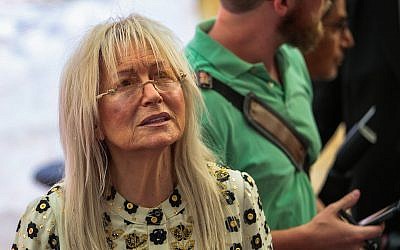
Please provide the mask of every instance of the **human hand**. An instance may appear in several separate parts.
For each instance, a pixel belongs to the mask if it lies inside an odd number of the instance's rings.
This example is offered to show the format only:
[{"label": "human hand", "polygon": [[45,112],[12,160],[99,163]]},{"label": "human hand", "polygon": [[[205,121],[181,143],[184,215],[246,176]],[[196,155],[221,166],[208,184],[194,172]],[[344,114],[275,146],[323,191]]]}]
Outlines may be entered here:
[{"label": "human hand", "polygon": [[380,237],[383,231],[384,227],[383,225],[373,226],[359,226],[350,224],[339,219],[338,214],[340,210],[346,210],[356,204],[360,195],[360,190],[354,190],[338,201],[329,205],[315,216],[312,221],[307,224],[305,224],[303,229],[310,240],[307,244],[310,244],[307,249],[330,249],[357,250],[362,249],[365,241],[366,240]]},{"label": "human hand", "polygon": [[326,208],[325,204],[323,203],[321,199],[317,198],[316,202],[317,204],[317,213],[321,212],[322,211]]}]

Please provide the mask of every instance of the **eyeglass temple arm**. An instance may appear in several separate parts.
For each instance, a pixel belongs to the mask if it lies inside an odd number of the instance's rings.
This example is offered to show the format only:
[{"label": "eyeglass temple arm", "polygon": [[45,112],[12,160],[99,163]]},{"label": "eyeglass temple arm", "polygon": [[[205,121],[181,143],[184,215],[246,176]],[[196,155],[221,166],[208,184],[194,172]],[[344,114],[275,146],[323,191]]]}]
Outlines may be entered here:
[{"label": "eyeglass temple arm", "polygon": [[110,89],[103,93],[99,94],[96,96],[96,100],[98,100],[104,96],[112,93],[115,93],[116,89],[117,88],[112,88],[114,89]]}]

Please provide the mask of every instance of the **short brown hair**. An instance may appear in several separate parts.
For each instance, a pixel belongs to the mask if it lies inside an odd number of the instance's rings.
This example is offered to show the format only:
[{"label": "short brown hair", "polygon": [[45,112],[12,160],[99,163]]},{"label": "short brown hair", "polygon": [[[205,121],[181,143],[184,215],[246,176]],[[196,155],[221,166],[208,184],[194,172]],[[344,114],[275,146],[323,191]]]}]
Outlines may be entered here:
[{"label": "short brown hair", "polygon": [[233,13],[241,13],[249,11],[255,8],[261,4],[261,3],[266,0],[220,0],[222,6],[229,11]]}]

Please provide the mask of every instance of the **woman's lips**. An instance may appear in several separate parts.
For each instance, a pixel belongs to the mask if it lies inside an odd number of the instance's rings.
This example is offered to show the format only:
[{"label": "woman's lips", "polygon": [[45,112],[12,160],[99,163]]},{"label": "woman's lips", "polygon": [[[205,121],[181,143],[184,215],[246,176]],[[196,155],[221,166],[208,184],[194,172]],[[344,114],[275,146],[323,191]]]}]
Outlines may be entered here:
[{"label": "woman's lips", "polygon": [[163,112],[158,114],[149,116],[144,119],[139,125],[140,126],[144,126],[148,125],[157,124],[167,121],[171,119],[171,117],[167,112]]}]

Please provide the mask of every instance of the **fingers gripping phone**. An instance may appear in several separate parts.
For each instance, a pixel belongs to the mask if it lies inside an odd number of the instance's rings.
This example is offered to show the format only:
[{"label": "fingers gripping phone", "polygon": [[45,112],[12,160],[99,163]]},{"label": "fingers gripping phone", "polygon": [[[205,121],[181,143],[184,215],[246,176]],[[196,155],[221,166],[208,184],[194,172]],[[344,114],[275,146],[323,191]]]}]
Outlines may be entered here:
[{"label": "fingers gripping phone", "polygon": [[[349,214],[342,210],[339,211],[339,216],[343,219],[347,221],[352,224],[362,226],[374,225],[378,225],[391,218],[400,212],[400,200],[382,209],[363,219],[358,222]],[[380,247],[377,241],[373,239],[369,240],[365,241],[364,249],[371,250],[376,250]]]},{"label": "fingers gripping phone", "polygon": [[363,219],[358,222],[358,225],[362,226],[373,225],[377,225],[391,218],[395,215],[400,212],[400,201],[398,201],[382,209],[367,217]]},{"label": "fingers gripping phone", "polygon": [[356,222],[354,218],[349,214],[342,210],[339,213],[340,217],[341,217],[350,223],[356,225],[364,226],[373,225],[378,225],[391,218],[395,215],[400,212],[400,200],[390,205],[385,207],[378,211],[363,219],[358,222]]}]

